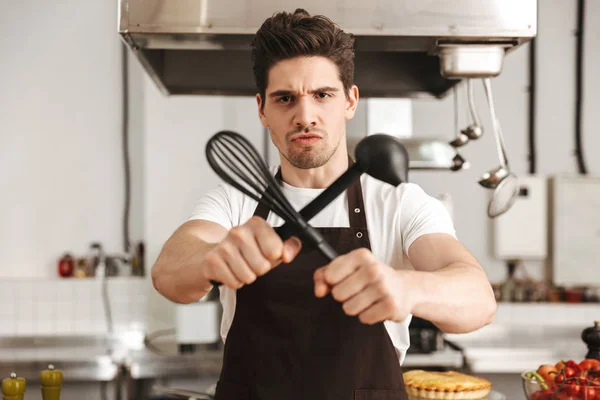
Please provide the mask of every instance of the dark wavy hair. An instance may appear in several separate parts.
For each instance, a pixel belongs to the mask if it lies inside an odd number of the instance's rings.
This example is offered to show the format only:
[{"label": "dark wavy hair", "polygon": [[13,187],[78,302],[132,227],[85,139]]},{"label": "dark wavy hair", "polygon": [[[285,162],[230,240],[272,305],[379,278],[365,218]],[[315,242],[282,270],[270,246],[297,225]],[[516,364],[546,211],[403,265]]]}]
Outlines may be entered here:
[{"label": "dark wavy hair", "polygon": [[252,42],[252,50],[251,54],[256,85],[264,105],[266,88],[268,84],[268,74],[271,67],[279,61],[294,58],[298,56],[322,56],[328,58],[337,66],[339,77],[342,82],[347,97],[354,82],[354,36],[341,30],[335,23],[328,18],[320,15],[312,16],[303,9],[297,9],[294,13],[282,12],[275,14],[264,22],[257,32]]}]

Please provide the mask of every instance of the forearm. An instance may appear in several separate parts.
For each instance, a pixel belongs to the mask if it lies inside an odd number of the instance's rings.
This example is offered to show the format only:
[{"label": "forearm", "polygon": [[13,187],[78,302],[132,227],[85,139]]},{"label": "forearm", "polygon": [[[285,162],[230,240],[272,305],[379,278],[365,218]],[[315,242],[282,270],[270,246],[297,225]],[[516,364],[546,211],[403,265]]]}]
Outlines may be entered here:
[{"label": "forearm", "polygon": [[492,322],[496,309],[496,303],[493,291],[484,272],[479,267],[461,263],[455,263],[435,271],[397,271],[401,273],[405,273],[415,291],[415,303],[412,309],[412,315],[431,321],[446,333],[464,333],[472,331]]},{"label": "forearm", "polygon": [[166,298],[177,303],[190,303],[199,300],[211,290],[212,284],[203,276],[202,267],[204,255],[217,244],[199,241],[197,237],[190,235],[180,235],[176,238],[171,238],[165,245],[152,270],[152,278],[155,289]]}]

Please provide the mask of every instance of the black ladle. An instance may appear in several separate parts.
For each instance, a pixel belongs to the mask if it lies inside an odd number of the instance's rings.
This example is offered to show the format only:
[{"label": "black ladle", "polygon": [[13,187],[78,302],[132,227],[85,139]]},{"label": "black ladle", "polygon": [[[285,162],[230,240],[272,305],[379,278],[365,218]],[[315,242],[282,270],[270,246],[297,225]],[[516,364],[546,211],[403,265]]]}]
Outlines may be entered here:
[{"label": "black ladle", "polygon": [[[408,152],[398,139],[392,136],[384,134],[373,134],[361,139],[355,147],[355,163],[318,196],[302,209],[299,214],[308,222],[343,192],[357,179],[365,172],[374,178],[392,185],[395,187],[408,180],[409,160]],[[284,240],[294,235],[295,231],[293,224],[287,222],[275,229],[280,237]]]}]

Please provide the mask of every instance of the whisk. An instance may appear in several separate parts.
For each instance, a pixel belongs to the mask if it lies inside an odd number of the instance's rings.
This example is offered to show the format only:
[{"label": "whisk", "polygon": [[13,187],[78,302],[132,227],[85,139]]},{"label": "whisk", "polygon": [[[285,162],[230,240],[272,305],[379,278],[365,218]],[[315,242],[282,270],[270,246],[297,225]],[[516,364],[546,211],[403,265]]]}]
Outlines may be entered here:
[{"label": "whisk", "polygon": [[[270,172],[266,164],[258,152],[248,140],[239,134],[231,131],[220,131],[209,140],[206,146],[206,156],[210,165],[217,175],[230,185],[257,201],[262,203],[286,222],[291,225],[303,243],[311,245],[318,249],[329,262],[337,257],[337,253],[325,240],[319,231],[310,226],[306,221],[293,207],[286,198],[275,179]],[[221,283],[211,281],[215,286]]]}]

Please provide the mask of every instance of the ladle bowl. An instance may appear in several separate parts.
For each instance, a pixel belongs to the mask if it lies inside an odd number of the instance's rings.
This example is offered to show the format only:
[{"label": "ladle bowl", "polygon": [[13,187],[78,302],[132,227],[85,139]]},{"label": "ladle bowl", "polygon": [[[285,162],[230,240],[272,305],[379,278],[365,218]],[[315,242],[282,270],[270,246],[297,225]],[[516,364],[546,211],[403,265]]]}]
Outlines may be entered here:
[{"label": "ladle bowl", "polygon": [[407,181],[409,165],[409,156],[407,151],[403,144],[396,138],[392,136],[384,134],[374,134],[365,137],[356,145],[355,152],[355,160],[361,170],[374,178],[397,187],[400,183]]}]

